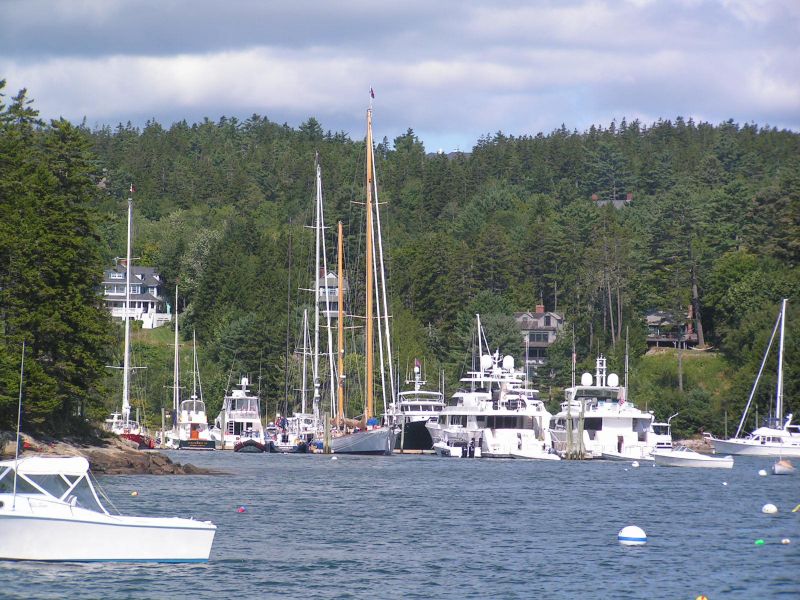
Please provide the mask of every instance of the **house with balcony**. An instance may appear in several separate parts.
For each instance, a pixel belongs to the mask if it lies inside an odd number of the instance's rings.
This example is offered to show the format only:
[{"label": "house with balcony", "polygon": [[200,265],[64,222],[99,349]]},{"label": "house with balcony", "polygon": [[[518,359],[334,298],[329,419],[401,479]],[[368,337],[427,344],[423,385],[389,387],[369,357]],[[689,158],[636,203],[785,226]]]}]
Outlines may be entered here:
[{"label": "house with balcony", "polygon": [[694,329],[694,321],[691,305],[688,310],[685,314],[678,314],[672,311],[656,310],[651,310],[646,313],[645,318],[647,326],[647,335],[646,340],[649,347],[677,347],[680,342],[684,348],[697,346],[698,336]]},{"label": "house with balcony", "polygon": [[[327,276],[321,268],[320,276],[318,282],[320,314],[322,318],[330,318],[334,320],[338,318],[338,301],[339,297],[338,280],[337,274],[333,272],[328,272]],[[343,297],[347,297],[349,289],[347,278],[343,278]]]},{"label": "house with balcony", "polygon": [[546,311],[544,305],[538,304],[534,311],[515,313],[515,318],[522,334],[525,370],[526,374],[529,378],[533,377],[537,369],[547,363],[547,348],[554,343],[559,332],[564,326],[564,315],[556,312]]},{"label": "house with balcony", "polygon": [[[130,303],[127,314],[127,318],[142,322],[143,329],[152,329],[166,324],[171,321],[171,308],[165,299],[163,280],[153,267],[131,266],[131,276]],[[104,271],[103,284],[103,299],[106,307],[110,312],[113,318],[120,319],[126,318],[126,270],[125,261],[121,260],[112,268]]]}]

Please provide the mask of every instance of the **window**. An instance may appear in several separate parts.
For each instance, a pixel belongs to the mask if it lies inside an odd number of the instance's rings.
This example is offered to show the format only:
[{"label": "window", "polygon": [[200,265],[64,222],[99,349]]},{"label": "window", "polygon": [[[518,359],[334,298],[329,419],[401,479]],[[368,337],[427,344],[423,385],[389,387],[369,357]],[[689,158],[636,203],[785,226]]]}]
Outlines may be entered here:
[{"label": "window", "polygon": [[131,285],[131,294],[141,294],[141,285],[137,285]]},{"label": "window", "polygon": [[125,274],[123,273],[116,272],[112,272],[110,276],[110,279],[125,279]]},{"label": "window", "polygon": [[545,321],[545,325],[546,327],[550,327],[551,325],[551,317],[548,315],[546,315],[544,321]]}]

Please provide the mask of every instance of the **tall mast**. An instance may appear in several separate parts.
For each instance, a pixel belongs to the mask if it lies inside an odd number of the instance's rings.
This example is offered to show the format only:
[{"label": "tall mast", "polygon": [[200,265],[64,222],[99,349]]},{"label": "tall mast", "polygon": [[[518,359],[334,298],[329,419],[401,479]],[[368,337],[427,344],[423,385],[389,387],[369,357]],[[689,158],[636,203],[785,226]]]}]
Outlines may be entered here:
[{"label": "tall mast", "polygon": [[316,245],[315,260],[315,279],[314,292],[315,296],[314,309],[314,343],[312,361],[312,372],[314,389],[313,394],[313,411],[315,420],[319,418],[320,393],[319,356],[319,306],[320,284],[320,261],[322,236],[321,207],[321,176],[318,156],[315,160],[316,194],[315,241]]},{"label": "tall mast", "polygon": [[301,413],[306,413],[307,387],[307,360],[309,340],[308,315],[308,309],[304,309],[303,316],[303,345],[302,350],[303,354],[302,373],[301,402]]},{"label": "tall mast", "polygon": [[367,112],[366,163],[366,225],[365,290],[366,299],[365,308],[366,328],[365,349],[366,361],[365,384],[365,396],[366,404],[365,421],[372,417],[374,408],[373,403],[373,335],[373,235],[372,212],[373,167],[372,162],[372,111],[370,107]]},{"label": "tall mast", "polygon": [[344,418],[344,388],[345,384],[344,371],[344,304],[343,281],[343,229],[342,222],[338,221],[338,235],[337,248],[338,252],[337,263],[338,306],[337,323],[337,333],[338,355],[337,363],[338,371],[338,388],[337,392],[338,406],[338,411],[337,415],[340,420]]},{"label": "tall mast", "polygon": [[175,306],[174,310],[175,320],[174,360],[173,391],[173,429],[177,428],[179,406],[180,402],[180,395],[179,388],[180,384],[179,375],[179,330],[178,307],[178,287],[176,284],[175,293]]},{"label": "tall mast", "polygon": [[[197,392],[197,381],[198,363],[196,349],[196,334],[193,328],[193,358],[192,377],[193,381],[192,388],[192,399],[196,401],[198,399]],[[193,409],[196,410],[196,406],[193,406]]]},{"label": "tall mast", "polygon": [[132,229],[132,214],[133,206],[132,201],[133,185],[131,185],[131,195],[128,200],[127,241],[126,264],[126,291],[124,325],[124,343],[123,376],[122,417],[126,426],[130,419],[129,387],[130,353],[130,322],[129,318],[130,304],[131,276],[131,251]]},{"label": "tall mast", "polygon": [[778,423],[778,427],[783,427],[783,364],[784,338],[786,314],[786,306],[787,300],[783,298],[782,302],[778,360],[778,374],[776,392],[776,418]]}]

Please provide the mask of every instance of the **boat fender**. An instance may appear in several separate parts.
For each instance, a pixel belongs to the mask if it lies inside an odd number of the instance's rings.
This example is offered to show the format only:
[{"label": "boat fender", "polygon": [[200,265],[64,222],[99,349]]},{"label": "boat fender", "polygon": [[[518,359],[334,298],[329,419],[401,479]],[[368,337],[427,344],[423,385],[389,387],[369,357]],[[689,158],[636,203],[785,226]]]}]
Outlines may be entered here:
[{"label": "boat fender", "polygon": [[632,546],[644,545],[647,541],[647,539],[645,531],[637,526],[631,525],[623,528],[618,534],[618,540],[621,545]]},{"label": "boat fender", "polygon": [[778,511],[777,507],[773,504],[770,503],[766,504],[762,507],[762,513],[767,514],[776,514]]}]

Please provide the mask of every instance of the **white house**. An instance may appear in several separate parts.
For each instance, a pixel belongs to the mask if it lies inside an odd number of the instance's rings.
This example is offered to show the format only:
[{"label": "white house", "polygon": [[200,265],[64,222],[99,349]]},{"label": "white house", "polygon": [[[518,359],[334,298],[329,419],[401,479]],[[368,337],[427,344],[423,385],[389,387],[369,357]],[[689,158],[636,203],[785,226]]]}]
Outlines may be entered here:
[{"label": "white house", "polygon": [[[153,267],[131,266],[131,279],[130,302],[128,318],[142,322],[142,328],[149,329],[161,326],[171,321],[171,308],[165,301],[162,280]],[[113,318],[123,319],[125,315],[126,293],[126,272],[125,261],[121,260],[112,268],[104,271],[103,286],[103,296],[106,307],[111,313]]]}]

